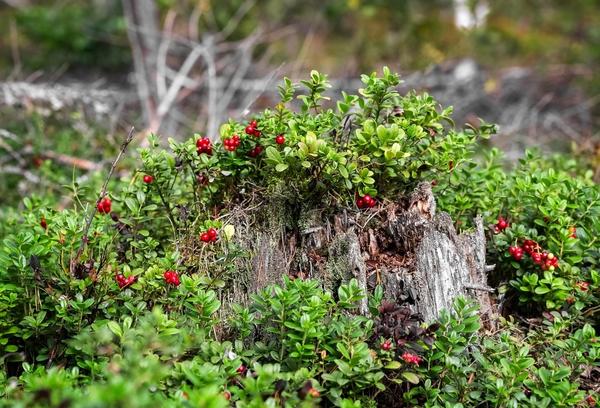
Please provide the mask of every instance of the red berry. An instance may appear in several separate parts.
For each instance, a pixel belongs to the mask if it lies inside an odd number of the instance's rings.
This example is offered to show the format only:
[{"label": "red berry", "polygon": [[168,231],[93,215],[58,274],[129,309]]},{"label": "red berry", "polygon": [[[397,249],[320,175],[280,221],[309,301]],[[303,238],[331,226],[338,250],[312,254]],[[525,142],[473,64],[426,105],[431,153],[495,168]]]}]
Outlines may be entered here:
[{"label": "red berry", "polygon": [[211,227],[211,228],[208,229],[207,233],[211,241],[216,241],[217,237],[218,234],[216,229]]},{"label": "red berry", "polygon": [[596,402],[593,396],[592,395],[588,395],[585,400],[589,406],[594,407],[596,406]]},{"label": "red berry", "polygon": [[197,151],[199,155],[203,153],[209,155],[213,154],[212,153],[212,145],[210,139],[206,137],[204,137],[196,141]]},{"label": "red berry", "polygon": [[262,146],[258,145],[251,150],[250,149],[249,156],[252,157],[257,157],[262,151]]},{"label": "red berry", "polygon": [[40,225],[43,229],[47,229],[47,222],[45,218],[43,216],[40,221]]},{"label": "red berry", "polygon": [[420,357],[414,354],[407,352],[406,352],[402,354],[401,358],[408,364],[413,364],[418,366],[422,360]]},{"label": "red berry", "polygon": [[131,276],[126,278],[123,274],[118,274],[114,277],[120,289],[123,289],[131,285],[137,281],[137,276]]},{"label": "red berry", "polygon": [[254,129],[253,134],[256,137],[260,137],[262,134],[260,130],[256,129]]},{"label": "red berry", "polygon": [[237,373],[241,375],[245,375],[247,371],[247,369],[244,365],[240,365],[237,369]]},{"label": "red berry", "polygon": [[308,395],[309,395],[313,398],[318,398],[320,397],[320,393],[316,388],[312,387],[308,390]]},{"label": "red berry", "polygon": [[390,340],[385,340],[381,345],[381,349],[385,351],[389,351],[391,349],[391,345],[392,345]]},{"label": "red berry", "polygon": [[364,200],[363,198],[359,198],[356,200],[356,204],[359,209],[360,209],[364,208],[365,204]]},{"label": "red berry", "polygon": [[575,226],[573,226],[569,228],[569,233],[570,233],[569,237],[572,238],[577,238],[577,230]]},{"label": "red berry", "polygon": [[123,289],[131,285],[137,281],[137,276],[131,276],[126,278],[123,274],[119,274],[115,276],[115,280],[117,281],[119,288]]},{"label": "red berry", "polygon": [[589,290],[589,283],[587,282],[579,282],[575,285],[582,291],[584,291],[584,292]]},{"label": "red berry", "polygon": [[104,198],[103,201],[103,206],[104,212],[108,214],[109,213],[111,212],[111,203],[112,205],[110,198]]},{"label": "red berry", "polygon": [[231,393],[229,391],[225,390],[223,393],[224,398],[229,401],[231,398]]},{"label": "red berry", "polygon": [[258,125],[256,120],[253,120],[249,122],[249,126],[253,127],[254,128],[258,127],[256,126]]},{"label": "red berry", "polygon": [[255,127],[248,125],[245,129],[245,133],[249,135],[254,135],[255,129]]},{"label": "red berry", "polygon": [[144,175],[143,180],[144,183],[149,184],[153,182],[154,181],[154,177],[150,175]]},{"label": "red berry", "polygon": [[174,286],[178,286],[180,283],[179,275],[174,271],[168,271],[164,272],[163,277],[166,283]]},{"label": "red berry", "polygon": [[523,255],[523,251],[520,247],[514,246],[510,246],[508,251],[516,261],[520,261],[521,260]]},{"label": "red berry", "polygon": [[211,241],[211,237],[210,237],[209,233],[205,232],[203,233],[202,233],[200,237],[201,241],[207,243]]},{"label": "red berry", "polygon": [[97,204],[97,209],[99,213],[103,214],[107,214],[111,212],[111,205],[112,203],[110,199],[111,198],[105,197]]},{"label": "red berry", "polygon": [[279,135],[275,138],[275,142],[280,145],[284,144],[285,142],[285,137],[283,135]]},{"label": "red berry", "polygon": [[498,221],[497,225],[500,230],[503,230],[507,228],[509,224],[508,223],[503,217],[500,217],[498,220]]}]

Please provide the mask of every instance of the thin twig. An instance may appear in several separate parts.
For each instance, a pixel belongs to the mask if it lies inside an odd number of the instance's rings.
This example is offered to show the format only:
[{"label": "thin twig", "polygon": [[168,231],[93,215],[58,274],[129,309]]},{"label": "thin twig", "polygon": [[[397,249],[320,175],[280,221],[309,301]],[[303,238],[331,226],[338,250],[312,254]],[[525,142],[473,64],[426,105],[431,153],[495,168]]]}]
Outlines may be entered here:
[{"label": "thin twig", "polygon": [[208,76],[208,115],[207,132],[212,139],[216,138],[215,134],[216,134],[218,125],[217,110],[217,99],[218,95],[217,82],[217,73],[215,60],[214,37],[208,35],[203,38],[203,46],[201,52],[206,64],[206,73]]},{"label": "thin twig", "polygon": [[[158,99],[161,100],[165,95],[167,91],[167,84],[166,80],[167,72],[167,61],[170,43],[170,37],[167,35],[161,37],[159,48],[158,46],[156,66],[157,64],[156,86]],[[172,32],[176,17],[176,13],[171,10],[169,10],[166,16],[163,31],[170,33]]]},{"label": "thin twig", "polygon": [[104,182],[99,196],[89,215],[84,228],[80,246],[75,257],[70,261],[70,271],[72,275],[76,265],[88,241],[88,233],[100,202],[105,196],[107,187],[118,162],[133,139],[135,127],[131,127],[126,139],[123,143],[117,156],[113,162],[106,178]]},{"label": "thin twig", "polygon": [[159,118],[162,118],[168,111],[175,100],[189,73],[195,64],[197,60],[203,53],[204,46],[199,44],[192,51],[187,57],[184,62],[176,77],[170,85],[164,97],[161,101],[157,109],[157,114]]}]

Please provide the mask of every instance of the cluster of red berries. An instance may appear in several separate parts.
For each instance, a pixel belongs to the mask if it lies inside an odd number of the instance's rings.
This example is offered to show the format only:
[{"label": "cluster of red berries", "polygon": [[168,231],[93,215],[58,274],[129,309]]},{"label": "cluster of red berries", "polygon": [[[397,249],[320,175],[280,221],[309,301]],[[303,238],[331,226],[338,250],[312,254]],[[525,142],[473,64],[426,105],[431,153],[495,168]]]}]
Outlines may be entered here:
[{"label": "cluster of red berries", "polygon": [[207,243],[212,242],[216,242],[218,237],[218,231],[214,228],[211,227],[205,232],[200,235],[200,237],[201,241]]},{"label": "cluster of red berries", "polygon": [[144,183],[149,184],[153,182],[154,181],[154,177],[151,175],[144,175],[143,180]]},{"label": "cluster of red berries", "polygon": [[102,214],[109,214],[111,211],[112,202],[110,198],[106,197],[104,197],[99,203],[98,201],[97,208],[98,212]]},{"label": "cluster of red berries", "polygon": [[508,250],[510,254],[517,262],[521,261],[524,252],[528,254],[536,265],[538,265],[544,270],[554,271],[558,266],[558,259],[554,254],[543,251],[539,244],[532,240],[526,238],[521,247],[515,246],[510,246]]},{"label": "cluster of red berries", "polygon": [[210,155],[212,154],[212,144],[209,138],[207,137],[201,137],[203,138],[197,140],[196,144],[197,150],[197,152],[199,155],[203,153]]},{"label": "cluster of red berries", "polygon": [[276,136],[275,141],[278,145],[281,145],[285,143],[285,138],[283,134],[280,134]]},{"label": "cluster of red berries", "polygon": [[246,126],[245,131],[245,133],[249,135],[252,135],[256,137],[260,137],[261,135],[261,131],[257,129],[258,124],[257,123],[255,120],[253,120]]},{"label": "cluster of red berries", "polygon": [[389,340],[385,340],[381,345],[381,350],[386,351],[390,351],[392,346],[392,342]]},{"label": "cluster of red berries", "polygon": [[240,138],[238,135],[234,135],[230,138],[227,138],[223,140],[223,144],[226,150],[230,151],[231,152],[235,151],[239,146],[241,142]]},{"label": "cluster of red berries", "polygon": [[497,220],[497,222],[494,227],[494,232],[497,234],[504,231],[504,230],[510,226],[510,225],[506,219],[504,218],[505,217],[499,216]]},{"label": "cluster of red berries", "polygon": [[367,208],[371,208],[375,207],[376,203],[376,200],[371,197],[371,196],[367,194],[363,196],[359,196],[356,200],[356,204],[359,209]]},{"label": "cluster of red berries", "polygon": [[515,246],[510,246],[508,250],[508,251],[513,258],[514,259],[518,262],[521,261],[521,260],[523,256],[523,250],[521,247]]},{"label": "cluster of red berries", "polygon": [[180,282],[180,279],[178,273],[174,271],[169,270],[169,271],[164,272],[163,277],[166,283],[175,286],[179,286]]},{"label": "cluster of red berries", "polygon": [[412,364],[417,366],[422,362],[422,358],[417,355],[413,354],[409,352],[404,352],[401,357],[404,362],[408,364]]},{"label": "cluster of red berries", "polygon": [[120,289],[123,289],[131,285],[137,281],[137,276],[132,276],[126,277],[122,274],[116,274],[115,279]]},{"label": "cluster of red berries", "polygon": [[262,152],[263,149],[262,146],[258,145],[256,146],[248,152],[248,155],[253,158],[259,156]]}]

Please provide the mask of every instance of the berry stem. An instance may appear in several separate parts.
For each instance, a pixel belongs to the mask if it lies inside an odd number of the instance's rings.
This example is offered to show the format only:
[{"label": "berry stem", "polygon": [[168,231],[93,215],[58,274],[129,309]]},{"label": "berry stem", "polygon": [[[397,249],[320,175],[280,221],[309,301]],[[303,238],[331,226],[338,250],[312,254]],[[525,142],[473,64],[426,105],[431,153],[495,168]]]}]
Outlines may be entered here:
[{"label": "berry stem", "polygon": [[74,258],[71,259],[70,264],[70,273],[73,275],[75,267],[84,250],[87,243],[87,236],[97,209],[97,207],[101,200],[105,197],[108,183],[111,178],[116,166],[130,143],[133,140],[135,128],[132,126],[126,138],[122,144],[119,152],[112,164],[108,174],[104,182],[99,196],[89,215],[83,230],[83,234],[79,248]]}]

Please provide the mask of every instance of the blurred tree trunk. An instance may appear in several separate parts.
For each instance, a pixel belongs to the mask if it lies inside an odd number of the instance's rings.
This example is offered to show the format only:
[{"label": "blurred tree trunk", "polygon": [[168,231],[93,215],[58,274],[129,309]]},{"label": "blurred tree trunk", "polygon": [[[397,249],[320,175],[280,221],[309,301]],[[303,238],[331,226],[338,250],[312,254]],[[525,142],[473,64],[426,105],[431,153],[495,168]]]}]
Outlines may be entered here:
[{"label": "blurred tree trunk", "polygon": [[162,33],[160,27],[158,10],[154,0],[122,0],[124,12],[127,24],[128,35],[132,52],[138,93],[143,110],[145,124],[149,131],[154,132],[158,130],[160,122],[156,112],[159,101],[156,89],[158,50]]}]

